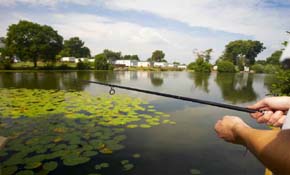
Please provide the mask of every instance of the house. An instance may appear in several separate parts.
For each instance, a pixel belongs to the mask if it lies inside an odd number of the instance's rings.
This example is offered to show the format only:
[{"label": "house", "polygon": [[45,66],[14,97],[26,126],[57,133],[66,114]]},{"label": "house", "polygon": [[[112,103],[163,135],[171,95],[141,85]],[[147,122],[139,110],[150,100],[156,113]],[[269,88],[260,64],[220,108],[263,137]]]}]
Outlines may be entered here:
[{"label": "house", "polygon": [[167,66],[167,67],[172,68],[176,67],[178,66],[172,63],[168,63]]},{"label": "house", "polygon": [[137,64],[138,67],[150,67],[151,65],[151,63],[147,61],[139,61]]},{"label": "house", "polygon": [[59,60],[62,62],[75,62],[75,59],[77,58],[73,57],[63,57]]},{"label": "house", "polygon": [[168,63],[164,62],[154,62],[153,65],[155,67],[167,67]]},{"label": "house", "polygon": [[177,68],[184,69],[188,68],[187,67],[186,65],[178,65]]},{"label": "house", "polygon": [[128,67],[137,66],[138,65],[138,61],[136,60],[117,60],[113,63],[116,65],[120,65]]}]

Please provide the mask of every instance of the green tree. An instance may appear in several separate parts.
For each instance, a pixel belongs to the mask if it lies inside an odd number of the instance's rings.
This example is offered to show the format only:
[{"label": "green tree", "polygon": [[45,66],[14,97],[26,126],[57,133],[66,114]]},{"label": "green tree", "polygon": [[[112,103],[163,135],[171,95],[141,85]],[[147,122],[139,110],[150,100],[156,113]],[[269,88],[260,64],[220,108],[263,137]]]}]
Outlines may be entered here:
[{"label": "green tree", "polygon": [[96,55],[95,58],[95,69],[98,70],[107,70],[111,67],[110,66],[107,59],[105,54],[103,53]]},{"label": "green tree", "polygon": [[116,52],[106,49],[103,51],[103,53],[108,61],[111,62],[116,60],[120,60],[121,58],[121,52]]},{"label": "green tree", "polygon": [[35,67],[37,67],[37,61],[41,60],[48,61],[54,61],[57,54],[62,48],[62,43],[63,39],[52,27],[44,25],[43,26],[38,24],[27,21],[22,20],[17,24],[13,24],[9,26],[5,43],[7,49],[10,54],[17,55],[21,60],[26,61],[33,61]]},{"label": "green tree", "polygon": [[235,67],[233,63],[229,61],[226,61],[220,60],[217,65],[218,67],[218,72],[236,72]]},{"label": "green tree", "polygon": [[[263,43],[259,41],[245,40],[237,40],[229,43],[224,47],[226,47],[224,52],[222,56],[221,55],[221,59],[233,62],[235,66],[236,65],[241,64],[248,65],[252,65],[255,63],[255,59],[259,53],[261,53],[265,48],[263,45]],[[239,61],[244,58],[244,62]]]},{"label": "green tree", "polygon": [[282,54],[282,50],[278,50],[274,52],[274,54],[273,52],[271,56],[266,59],[267,64],[280,65],[280,58]]},{"label": "green tree", "polygon": [[84,46],[84,42],[78,37],[73,37],[69,39],[64,41],[64,45],[63,49],[60,53],[61,56],[74,57],[79,58],[86,57],[90,57],[90,51],[88,47]]},{"label": "green tree", "polygon": [[152,54],[151,58],[149,58],[151,59],[147,61],[158,62],[168,62],[163,58],[165,57],[165,53],[161,50],[155,50]]},{"label": "green tree", "polygon": [[197,58],[195,62],[190,63],[187,67],[188,69],[193,70],[196,72],[209,72],[211,71],[211,67],[212,67],[210,63],[209,62],[209,61],[211,57],[211,55],[212,49],[208,49],[208,50],[200,52],[197,51],[193,53],[195,54]]},{"label": "green tree", "polygon": [[126,55],[122,58],[125,60],[135,60],[139,61],[139,59],[138,55]]}]

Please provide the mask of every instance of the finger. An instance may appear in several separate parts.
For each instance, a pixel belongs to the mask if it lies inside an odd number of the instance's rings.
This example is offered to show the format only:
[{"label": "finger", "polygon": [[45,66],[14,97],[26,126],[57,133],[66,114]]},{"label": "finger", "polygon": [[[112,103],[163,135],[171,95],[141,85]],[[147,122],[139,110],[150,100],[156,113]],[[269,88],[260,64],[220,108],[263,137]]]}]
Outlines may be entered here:
[{"label": "finger", "polygon": [[214,128],[214,130],[218,133],[219,128],[221,121],[222,120],[218,120],[215,125]]},{"label": "finger", "polygon": [[272,115],[273,115],[273,112],[271,111],[265,111],[264,114],[265,115],[263,115],[257,119],[257,122],[260,123],[267,123]]},{"label": "finger", "polygon": [[248,108],[253,109],[259,109],[268,105],[265,104],[265,100],[263,100],[265,99],[261,100],[256,103],[252,105],[248,106]]},{"label": "finger", "polygon": [[281,111],[277,111],[272,115],[271,116],[268,122],[266,123],[269,125],[274,125],[274,123],[275,123],[283,116],[283,112]]},{"label": "finger", "polygon": [[281,127],[283,124],[285,120],[286,116],[284,115],[276,122],[275,122],[273,126],[277,127]]},{"label": "finger", "polygon": [[263,113],[261,112],[257,112],[255,113],[251,113],[250,116],[255,119],[257,119],[261,117],[262,115],[263,117]]}]

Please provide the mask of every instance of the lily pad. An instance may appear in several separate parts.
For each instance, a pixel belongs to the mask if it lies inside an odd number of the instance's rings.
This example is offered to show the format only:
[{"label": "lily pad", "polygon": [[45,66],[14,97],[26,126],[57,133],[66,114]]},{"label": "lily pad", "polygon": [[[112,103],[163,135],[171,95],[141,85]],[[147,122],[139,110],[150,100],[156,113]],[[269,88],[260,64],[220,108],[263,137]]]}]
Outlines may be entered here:
[{"label": "lily pad", "polygon": [[123,164],[123,169],[126,171],[128,171],[134,168],[134,165],[129,163],[124,165]]},{"label": "lily pad", "polygon": [[56,169],[58,165],[58,163],[54,161],[50,161],[52,162],[48,162],[43,165],[43,168],[48,171],[52,171]]},{"label": "lily pad", "polygon": [[34,172],[30,170],[23,170],[25,171],[21,171],[16,174],[17,175],[34,175]]},{"label": "lily pad", "polygon": [[64,165],[69,166],[73,166],[85,163],[89,161],[91,159],[88,157],[84,157],[74,156],[70,156],[70,157],[63,160]]},{"label": "lily pad", "polygon": [[135,158],[140,158],[142,156],[140,154],[136,153],[137,154],[133,154],[132,157]]},{"label": "lily pad", "polygon": [[18,169],[17,166],[9,166],[11,167],[6,167],[2,169],[2,173],[6,175],[11,175],[15,173]]},{"label": "lily pad", "polygon": [[109,167],[109,163],[100,163],[102,164],[95,165],[95,169],[98,170],[105,168],[108,168]]},{"label": "lily pad", "polygon": [[191,169],[190,172],[192,175],[200,175],[201,174],[200,170],[195,169]]},{"label": "lily pad", "polygon": [[25,167],[25,169],[34,169],[39,167],[43,164],[40,162],[31,162],[33,163],[28,163]]}]

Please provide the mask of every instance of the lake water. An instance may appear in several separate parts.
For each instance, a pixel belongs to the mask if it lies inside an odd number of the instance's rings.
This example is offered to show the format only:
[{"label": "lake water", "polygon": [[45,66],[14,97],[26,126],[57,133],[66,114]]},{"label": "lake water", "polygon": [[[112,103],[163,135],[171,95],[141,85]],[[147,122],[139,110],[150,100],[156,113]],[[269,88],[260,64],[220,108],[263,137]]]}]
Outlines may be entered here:
[{"label": "lake water", "polygon": [[[109,155],[105,154],[96,158],[92,158],[86,163],[75,166],[64,166],[58,158],[52,159],[58,162],[58,167],[49,174],[69,174],[74,175],[97,173],[105,175],[123,174],[146,175],[190,175],[193,169],[192,173],[210,175],[238,175],[263,174],[265,169],[250,152],[245,154],[245,148],[241,146],[227,143],[217,138],[213,128],[216,121],[225,115],[236,115],[240,117],[255,128],[268,129],[264,126],[258,124],[250,118],[248,114],[220,108],[156,96],[123,90],[116,89],[116,95],[124,94],[133,98],[138,98],[147,102],[154,107],[157,111],[165,113],[170,115],[170,119],[177,124],[167,125],[163,124],[145,129],[144,128],[126,129],[123,131],[127,138],[121,142],[125,147]],[[236,105],[241,106],[247,106],[264,97],[269,93],[268,86],[271,77],[261,74],[249,74],[245,73],[229,74],[221,74],[215,73],[207,74],[184,72],[156,72],[134,71],[107,72],[98,71],[94,72],[81,71],[77,72],[44,72],[4,73],[0,73],[0,88],[58,90],[66,90],[73,91],[88,92],[93,96],[99,96],[108,93],[111,88],[94,84],[82,83],[81,80],[91,80],[139,88],[190,97]],[[129,171],[121,171],[119,167],[120,160],[128,160],[134,164],[134,168]],[[106,169],[96,170],[94,167],[100,159],[105,160],[110,163],[110,167]],[[2,157],[0,161],[4,162],[14,153],[9,151],[9,154]],[[138,158],[132,158],[132,155],[138,153]],[[32,171],[36,172],[40,171],[39,167]]]}]

